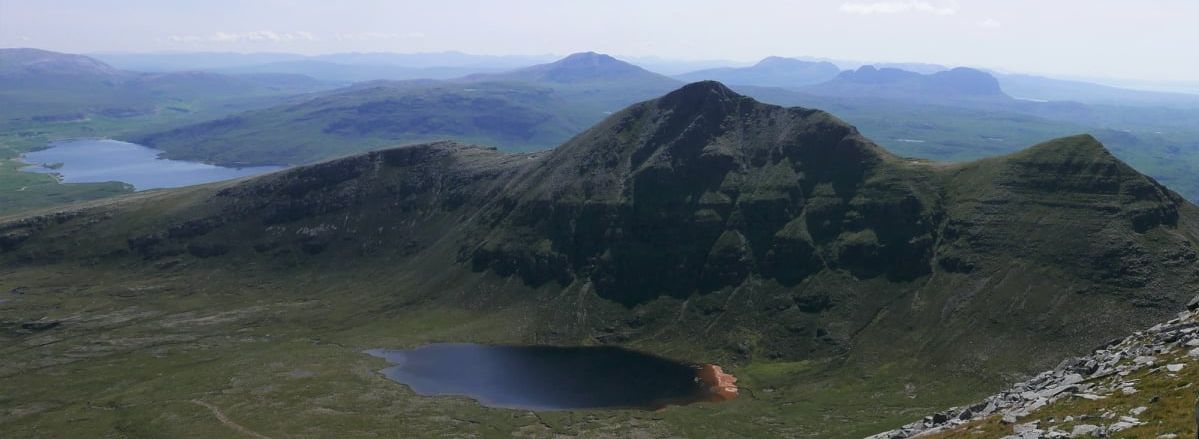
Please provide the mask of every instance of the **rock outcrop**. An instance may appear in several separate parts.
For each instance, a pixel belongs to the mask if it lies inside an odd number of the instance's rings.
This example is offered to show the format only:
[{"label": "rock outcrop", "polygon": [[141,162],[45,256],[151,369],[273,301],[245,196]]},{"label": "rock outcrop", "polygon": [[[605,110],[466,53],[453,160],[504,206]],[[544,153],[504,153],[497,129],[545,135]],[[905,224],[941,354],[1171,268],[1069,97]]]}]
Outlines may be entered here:
[{"label": "rock outcrop", "polygon": [[[1138,391],[1136,380],[1125,378],[1133,373],[1149,368],[1168,374],[1176,373],[1187,367],[1199,367],[1195,364],[1171,363],[1159,360],[1185,351],[1192,360],[1199,360],[1199,312],[1184,311],[1176,318],[1119,340],[1115,340],[1086,356],[1064,360],[1057,368],[1045,372],[970,406],[956,407],[928,416],[897,429],[873,435],[867,439],[902,439],[936,434],[990,416],[1000,417],[1002,423],[1012,425],[1013,434],[1010,439],[1057,438],[1090,436],[1109,437],[1120,431],[1144,424],[1138,417],[1146,411],[1147,407],[1138,407],[1126,413],[1102,412],[1090,417],[1095,423],[1077,424],[1069,431],[1035,422],[1021,423],[1021,419],[1037,410],[1059,401],[1072,398],[1103,400],[1116,393],[1133,394]],[[1195,419],[1199,425],[1199,411]]]}]

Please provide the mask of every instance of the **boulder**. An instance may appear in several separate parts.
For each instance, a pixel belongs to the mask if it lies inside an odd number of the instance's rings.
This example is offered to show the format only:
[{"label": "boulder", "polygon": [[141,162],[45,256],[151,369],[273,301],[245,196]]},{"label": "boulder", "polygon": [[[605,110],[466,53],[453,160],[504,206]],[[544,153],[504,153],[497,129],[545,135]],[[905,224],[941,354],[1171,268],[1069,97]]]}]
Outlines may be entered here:
[{"label": "boulder", "polygon": [[1137,425],[1133,423],[1124,421],[1120,421],[1115,423],[1108,427],[1108,432],[1117,432],[1131,428]]},{"label": "boulder", "polygon": [[1189,301],[1186,306],[1188,310],[1193,310],[1191,311],[1199,310],[1199,295],[1197,295]]},{"label": "boulder", "polygon": [[1090,424],[1081,424],[1075,426],[1071,432],[1070,437],[1075,438],[1089,436],[1096,436],[1096,434],[1099,430],[1098,426]]}]

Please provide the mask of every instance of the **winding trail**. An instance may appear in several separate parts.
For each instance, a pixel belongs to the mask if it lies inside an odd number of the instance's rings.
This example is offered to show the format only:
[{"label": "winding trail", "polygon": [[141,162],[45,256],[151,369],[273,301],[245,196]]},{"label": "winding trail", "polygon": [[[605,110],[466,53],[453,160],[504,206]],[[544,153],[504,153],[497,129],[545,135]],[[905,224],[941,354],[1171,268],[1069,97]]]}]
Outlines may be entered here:
[{"label": "winding trail", "polygon": [[225,426],[251,437],[262,439],[270,439],[269,437],[250,430],[230,420],[217,406],[195,399],[194,399],[189,402],[208,408],[219,421]]}]

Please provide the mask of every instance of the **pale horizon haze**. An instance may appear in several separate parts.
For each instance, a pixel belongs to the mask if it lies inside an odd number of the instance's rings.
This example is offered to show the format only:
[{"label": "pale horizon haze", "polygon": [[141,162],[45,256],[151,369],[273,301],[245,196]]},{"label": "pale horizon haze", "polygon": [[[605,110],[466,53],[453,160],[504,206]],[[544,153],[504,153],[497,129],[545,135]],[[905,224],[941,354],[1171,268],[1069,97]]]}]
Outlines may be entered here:
[{"label": "pale horizon haze", "polygon": [[1013,72],[1174,82],[1199,81],[1199,25],[1199,1],[1177,0],[1131,1],[846,0],[644,1],[451,0],[437,1],[388,1],[246,0],[164,1],[0,0],[0,47],[31,47],[72,53],[180,51],[321,53],[350,52],[428,52],[453,51],[489,55],[558,55],[592,50],[627,57],[655,57],[680,60],[728,60],[747,63],[769,56],[801,56],[879,62],[918,62],[981,67]]}]

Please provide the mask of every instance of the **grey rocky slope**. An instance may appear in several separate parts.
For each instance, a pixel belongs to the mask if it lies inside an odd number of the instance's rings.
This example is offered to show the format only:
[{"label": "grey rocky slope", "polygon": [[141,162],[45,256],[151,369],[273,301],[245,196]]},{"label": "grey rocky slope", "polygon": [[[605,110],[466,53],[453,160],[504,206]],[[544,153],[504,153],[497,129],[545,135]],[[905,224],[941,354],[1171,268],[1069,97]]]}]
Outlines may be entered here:
[{"label": "grey rocky slope", "polygon": [[[1199,296],[1196,296],[1178,317],[1123,338],[1114,340],[1089,355],[1065,359],[1056,367],[971,405],[951,408],[923,418],[897,429],[873,435],[867,439],[897,439],[935,435],[955,436],[972,431],[963,427],[989,417],[999,418],[1002,425],[1012,426],[1009,438],[1124,437],[1130,429],[1151,424],[1151,420],[1138,418],[1152,409],[1148,406],[1160,401],[1160,396],[1147,397],[1147,406],[1138,406],[1126,411],[1101,406],[1088,415],[1056,417],[1047,422],[1025,420],[1029,415],[1048,406],[1073,399],[1102,401],[1117,395],[1135,395],[1142,391],[1144,383],[1152,380],[1137,377],[1138,372],[1146,371],[1159,381],[1176,382],[1176,388],[1188,389],[1194,385],[1182,371],[1199,367]],[[1199,428],[1199,407],[1195,407],[1196,428]],[[1178,438],[1178,431],[1157,436]]]}]

